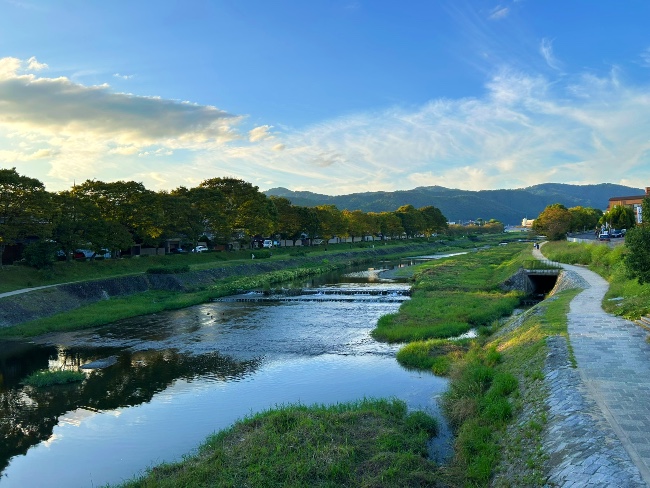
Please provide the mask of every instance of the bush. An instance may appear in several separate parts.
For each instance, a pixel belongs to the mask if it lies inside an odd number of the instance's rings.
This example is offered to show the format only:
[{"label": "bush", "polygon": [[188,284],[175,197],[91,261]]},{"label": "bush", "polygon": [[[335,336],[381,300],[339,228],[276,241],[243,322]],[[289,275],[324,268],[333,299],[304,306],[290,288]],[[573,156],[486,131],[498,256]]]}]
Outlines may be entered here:
[{"label": "bush", "polygon": [[39,269],[51,268],[57,259],[56,253],[58,248],[57,244],[53,242],[45,241],[42,240],[28,245],[23,252],[23,257],[26,265]]}]

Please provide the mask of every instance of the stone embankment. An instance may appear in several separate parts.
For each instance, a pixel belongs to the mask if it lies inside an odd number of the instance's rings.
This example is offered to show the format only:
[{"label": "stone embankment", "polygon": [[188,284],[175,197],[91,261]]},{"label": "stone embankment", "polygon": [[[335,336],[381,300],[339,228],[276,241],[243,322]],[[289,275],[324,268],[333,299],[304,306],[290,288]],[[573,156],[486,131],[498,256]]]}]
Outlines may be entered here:
[{"label": "stone embankment", "polygon": [[[645,339],[648,335],[631,322],[604,312],[600,305],[608,287],[607,282],[595,273],[579,266],[563,265],[564,269],[552,293],[571,288],[583,289],[572,301],[567,319],[568,325],[568,339],[561,336],[550,337],[547,341],[548,351],[544,371],[545,383],[548,393],[546,404],[548,411],[548,422],[543,441],[543,448],[547,458],[546,468],[547,486],[576,487],[641,487],[650,485],[650,405],[650,384],[648,380],[650,348]],[[544,258],[537,249],[534,253],[538,259]]]},{"label": "stone embankment", "polygon": [[[547,467],[549,486],[578,487],[643,487],[647,486],[621,441],[583,382],[579,369],[572,365],[566,338],[557,336],[547,339],[548,353],[544,372],[546,385],[549,393],[547,401],[548,413],[548,423],[543,445],[545,452],[548,456]],[[553,293],[572,288],[589,289],[590,285],[581,275],[573,271],[565,270],[561,274]]]},{"label": "stone embankment", "polygon": [[176,274],[143,274],[59,285],[36,289],[27,293],[15,294],[0,298],[0,327],[6,327],[76,309],[82,306],[116,297],[121,297],[152,290],[165,290],[183,292],[195,291],[208,288],[225,278],[235,276],[252,276],[267,272],[306,265],[321,263],[325,259],[332,263],[343,263],[350,264],[389,255],[405,253],[432,252],[439,244],[427,243],[398,246],[381,246],[353,252],[334,252],[316,257],[307,256],[282,260],[256,260],[249,263]]}]

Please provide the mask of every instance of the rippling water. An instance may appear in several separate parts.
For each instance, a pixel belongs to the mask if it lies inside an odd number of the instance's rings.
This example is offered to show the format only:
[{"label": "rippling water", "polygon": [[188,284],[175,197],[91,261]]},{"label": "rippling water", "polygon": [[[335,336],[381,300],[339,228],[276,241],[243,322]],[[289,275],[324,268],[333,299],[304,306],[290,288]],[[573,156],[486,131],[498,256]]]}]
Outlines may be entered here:
[{"label": "rippling water", "polygon": [[[330,284],[287,301],[223,301],[124,321],[93,330],[54,335],[32,343],[0,343],[0,370],[3,380],[0,387],[1,411],[0,427],[6,444],[0,448],[0,486],[88,486],[120,482],[155,464],[180,459],[213,432],[228,426],[241,417],[282,404],[299,402],[304,404],[344,402],[369,397],[396,397],[438,416],[436,398],[446,387],[446,381],[431,374],[408,371],[398,365],[394,358],[397,347],[376,342],[369,335],[379,316],[396,311],[408,286],[377,281],[373,270],[347,277],[352,281],[374,280],[374,284],[360,283]],[[45,367],[75,369],[96,360],[110,358],[114,364],[104,369],[87,370],[87,379],[81,384],[38,390],[19,384],[28,373]],[[353,298],[312,300],[316,293],[331,297],[337,294]],[[382,297],[401,297],[382,301]]]}]

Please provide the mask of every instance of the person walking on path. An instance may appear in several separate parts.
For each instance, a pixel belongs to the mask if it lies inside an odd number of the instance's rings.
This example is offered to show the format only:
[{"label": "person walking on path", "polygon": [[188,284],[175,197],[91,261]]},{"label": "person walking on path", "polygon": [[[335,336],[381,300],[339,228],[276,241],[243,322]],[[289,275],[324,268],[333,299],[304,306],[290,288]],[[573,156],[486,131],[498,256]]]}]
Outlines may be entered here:
[{"label": "person walking on path", "polygon": [[[561,486],[650,486],[650,344],[646,343],[647,332],[632,322],[605,312],[600,305],[608,289],[608,282],[595,273],[583,267],[562,264],[563,269],[577,278],[584,289],[571,302],[567,318],[569,342],[577,364],[577,372],[572,368],[557,369],[547,375],[547,383],[551,375],[551,416],[556,415],[558,423],[550,422],[552,431],[544,446],[551,451],[548,456],[556,461],[551,468],[549,480]],[[563,374],[573,375],[576,379],[558,387]],[[532,254],[539,259],[545,259],[540,250],[535,248]],[[553,351],[549,355],[552,361]]]}]

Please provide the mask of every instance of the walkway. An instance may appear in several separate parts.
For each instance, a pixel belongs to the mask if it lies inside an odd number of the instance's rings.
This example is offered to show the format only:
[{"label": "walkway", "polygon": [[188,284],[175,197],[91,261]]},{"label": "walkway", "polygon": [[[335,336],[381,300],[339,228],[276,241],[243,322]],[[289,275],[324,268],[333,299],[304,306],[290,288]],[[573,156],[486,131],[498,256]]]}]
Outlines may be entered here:
[{"label": "walkway", "polygon": [[[549,402],[551,430],[544,444],[550,456],[550,483],[564,487],[598,486],[626,487],[650,486],[650,344],[646,343],[647,332],[629,321],[604,312],[601,303],[609,284],[596,273],[579,266],[563,265],[564,269],[586,288],[571,301],[568,317],[569,340],[578,366],[577,370],[558,360],[566,349],[566,343],[560,337],[549,341],[550,351],[547,369],[547,382],[551,390]],[[544,259],[538,249],[533,255]]]}]

